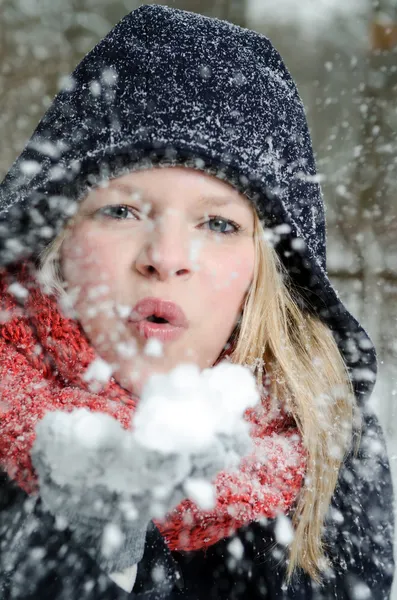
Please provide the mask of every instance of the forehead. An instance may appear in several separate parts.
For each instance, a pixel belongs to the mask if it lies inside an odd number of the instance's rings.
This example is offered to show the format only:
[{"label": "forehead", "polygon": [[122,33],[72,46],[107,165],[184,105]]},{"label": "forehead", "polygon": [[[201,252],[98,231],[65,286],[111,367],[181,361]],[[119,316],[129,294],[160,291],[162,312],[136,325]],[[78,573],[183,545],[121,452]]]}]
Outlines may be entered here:
[{"label": "forehead", "polygon": [[244,206],[252,210],[252,204],[248,198],[239,192],[228,183],[219,179],[212,175],[186,167],[158,167],[129,173],[103,183],[99,188],[111,193],[118,193],[129,196],[135,195],[137,199],[142,198],[148,201],[159,202],[182,197],[186,201],[197,202],[201,205],[211,204],[216,205],[239,205]]}]

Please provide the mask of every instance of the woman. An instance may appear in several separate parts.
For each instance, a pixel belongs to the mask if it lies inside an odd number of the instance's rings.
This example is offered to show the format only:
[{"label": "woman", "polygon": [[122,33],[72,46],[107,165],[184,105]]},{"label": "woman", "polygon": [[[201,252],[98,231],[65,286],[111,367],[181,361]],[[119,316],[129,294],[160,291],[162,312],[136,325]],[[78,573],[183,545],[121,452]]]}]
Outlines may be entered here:
[{"label": "woman", "polygon": [[[2,330],[2,469],[1,557],[3,598],[123,598],[131,591],[132,598],[389,598],[393,570],[391,482],[382,433],[367,404],[376,374],[375,352],[368,336],[340,302],[325,272],[325,230],[322,199],[303,107],[294,84],[277,52],[264,36],[217,20],[154,5],[143,6],[126,17],[86,56],[45,115],[29,143],[2,184],[1,261],[4,266],[2,292],[4,323]],[[101,498],[103,512],[98,514],[84,490],[68,482],[59,490],[50,474],[51,453],[42,449],[49,412],[88,406],[92,411],[108,412],[127,428],[149,375],[167,372],[188,357],[203,370],[227,356],[230,362],[249,365],[256,377],[262,401],[246,414],[256,446],[265,445],[266,461],[243,460],[238,474],[217,474],[215,510],[203,511],[187,498],[164,518],[127,529],[118,566],[106,564],[98,542],[114,508],[111,498]],[[96,353],[113,367],[113,377],[95,389],[84,377]],[[156,330],[163,343],[161,360],[147,352],[146,340]],[[292,515],[294,532],[289,536],[281,514]],[[136,310],[125,317],[116,307],[127,304]],[[152,322],[165,316],[172,325]],[[59,522],[66,508],[70,519]],[[69,497],[77,498],[72,511]]]}]

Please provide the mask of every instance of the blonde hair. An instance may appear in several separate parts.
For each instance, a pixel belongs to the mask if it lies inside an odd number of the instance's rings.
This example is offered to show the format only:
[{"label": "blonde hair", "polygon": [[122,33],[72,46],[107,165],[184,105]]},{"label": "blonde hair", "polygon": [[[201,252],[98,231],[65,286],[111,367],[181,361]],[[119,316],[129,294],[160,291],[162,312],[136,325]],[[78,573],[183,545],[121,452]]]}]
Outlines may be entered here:
[{"label": "blonde hair", "polygon": [[[300,431],[307,454],[306,478],[293,513],[294,538],[290,545],[287,575],[288,581],[297,567],[301,568],[315,580],[320,581],[320,574],[327,566],[322,537],[324,522],[338,478],[339,469],[351,444],[356,404],[348,372],[330,329],[316,317],[302,310],[294,299],[289,278],[275,250],[265,237],[261,221],[254,210],[255,271],[252,284],[246,298],[242,317],[235,335],[236,342],[229,358],[232,362],[250,366],[261,389],[265,372],[268,383],[268,391],[293,417]],[[64,292],[59,261],[60,250],[67,233],[67,228],[45,249],[40,258],[39,279],[48,292],[59,294]]]},{"label": "blonde hair", "polygon": [[289,549],[288,580],[298,566],[318,582],[327,565],[322,537],[324,522],[338,478],[339,470],[352,441],[353,423],[356,416],[356,402],[347,369],[330,329],[316,317],[302,310],[293,298],[291,282],[275,250],[266,240],[259,219],[255,213],[254,243],[256,261],[254,279],[246,299],[235,348],[230,358],[235,363],[253,365],[258,384],[262,383],[265,369],[272,397],[277,398],[293,417],[301,433],[307,455],[306,477],[293,515],[294,537]]}]

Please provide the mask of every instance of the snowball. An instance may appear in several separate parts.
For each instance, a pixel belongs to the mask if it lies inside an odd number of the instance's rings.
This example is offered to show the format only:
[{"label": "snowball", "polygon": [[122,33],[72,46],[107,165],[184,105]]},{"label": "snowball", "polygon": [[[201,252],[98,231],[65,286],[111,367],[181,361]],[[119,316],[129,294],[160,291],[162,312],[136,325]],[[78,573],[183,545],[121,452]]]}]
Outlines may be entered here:
[{"label": "snowball", "polygon": [[215,367],[203,370],[202,377],[214,401],[212,407],[214,423],[217,431],[227,433],[234,430],[242,415],[246,409],[255,405],[259,400],[259,395],[253,375],[249,369],[241,365],[236,365],[227,361],[223,361]]},{"label": "snowball", "polygon": [[231,434],[242,431],[241,417],[247,408],[256,404],[259,398],[254,377],[248,368],[225,361],[215,367],[204,370],[201,374],[197,365],[189,364],[180,365],[166,375],[156,375],[151,377],[145,387],[135,415],[136,434],[141,444],[162,452],[196,452],[210,444],[216,434],[222,433]]},{"label": "snowball", "polygon": [[[152,375],[144,387],[133,418],[133,430],[125,430],[115,418],[83,408],[75,409],[71,412],[55,411],[47,413],[36,427],[36,438],[33,450],[33,457],[45,457],[46,471],[58,485],[72,485],[77,496],[82,486],[87,489],[98,487],[121,495],[117,509],[123,512],[124,517],[133,520],[144,511],[148,520],[155,516],[162,517],[187,496],[204,509],[214,508],[215,494],[212,482],[219,472],[231,466],[237,466],[242,457],[253,449],[248,424],[244,418],[244,411],[259,399],[254,377],[248,368],[225,362],[201,372],[196,365],[182,364],[166,374]],[[97,358],[90,366],[87,375],[104,378],[110,374],[108,365]],[[108,535],[114,541],[114,530],[109,530]],[[98,502],[102,502],[102,493],[98,493]]]},{"label": "snowball", "polygon": [[197,451],[209,445],[215,433],[211,421],[211,409],[207,402],[203,402],[198,391],[193,392],[184,399],[177,395],[169,400],[166,395],[170,390],[165,390],[146,398],[141,398],[134,421],[136,428],[136,436],[141,445],[164,453]]},{"label": "snowball", "polygon": [[100,413],[92,413],[84,411],[74,415],[73,431],[72,435],[76,438],[76,442],[88,449],[95,449],[103,446],[109,440],[111,441],[114,437],[120,435],[121,431],[121,425],[116,421],[107,415]]}]

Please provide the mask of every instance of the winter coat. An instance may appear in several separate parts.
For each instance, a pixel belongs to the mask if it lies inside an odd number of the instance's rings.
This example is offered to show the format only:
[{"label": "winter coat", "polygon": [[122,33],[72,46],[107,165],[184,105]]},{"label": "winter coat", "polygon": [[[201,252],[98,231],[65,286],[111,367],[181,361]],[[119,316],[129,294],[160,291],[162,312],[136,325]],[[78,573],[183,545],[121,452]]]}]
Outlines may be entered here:
[{"label": "winter coat", "polygon": [[[316,313],[332,330],[349,370],[363,418],[363,430],[358,454],[351,454],[342,467],[325,531],[326,547],[332,566],[320,587],[298,572],[289,588],[284,585],[286,567],[285,550],[275,543],[274,522],[252,524],[236,532],[245,549],[240,559],[230,549],[231,537],[204,551],[170,553],[154,525],[150,531],[131,598],[242,599],[389,599],[393,573],[393,497],[390,471],[382,431],[367,402],[376,377],[376,354],[367,334],[339,300],[326,274],[325,229],[323,205],[305,114],[296,87],[276,50],[266,37],[221,21],[160,6],[143,6],[123,19],[79,64],[66,87],[55,99],[28,144],[0,187],[0,263],[6,265],[37,254],[61,229],[92,180],[128,171],[135,164],[184,164],[224,178],[252,200],[264,224],[273,234],[275,247],[298,290],[304,309]],[[2,599],[108,599],[128,597],[81,548],[76,546],[68,529],[60,529],[38,500],[31,500],[4,475],[0,486],[0,572]]]}]

